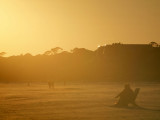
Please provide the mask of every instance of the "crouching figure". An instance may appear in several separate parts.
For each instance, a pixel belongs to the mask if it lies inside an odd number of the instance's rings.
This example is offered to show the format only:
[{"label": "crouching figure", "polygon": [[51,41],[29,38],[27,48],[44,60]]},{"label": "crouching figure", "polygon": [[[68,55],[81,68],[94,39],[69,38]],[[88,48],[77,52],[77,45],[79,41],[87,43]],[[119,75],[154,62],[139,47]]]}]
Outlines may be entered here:
[{"label": "crouching figure", "polygon": [[113,106],[120,107],[128,107],[128,105],[132,105],[134,107],[139,107],[135,102],[136,99],[139,92],[140,88],[136,88],[134,92],[132,89],[131,89],[129,84],[126,84],[123,91],[114,98],[119,98],[119,101]]}]

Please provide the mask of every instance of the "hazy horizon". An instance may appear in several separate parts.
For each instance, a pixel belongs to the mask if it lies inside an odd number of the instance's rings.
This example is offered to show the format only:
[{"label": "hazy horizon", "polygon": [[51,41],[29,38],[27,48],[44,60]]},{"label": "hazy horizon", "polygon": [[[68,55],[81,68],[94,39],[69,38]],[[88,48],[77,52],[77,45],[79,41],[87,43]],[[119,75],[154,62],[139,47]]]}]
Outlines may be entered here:
[{"label": "hazy horizon", "polygon": [[160,15],[160,0],[129,0],[120,0],[122,1],[114,0],[80,0],[82,1],[74,0],[67,0],[69,1],[61,0],[1,0],[0,3],[0,51],[7,52],[7,55],[17,55],[23,53],[32,53],[33,55],[37,54],[42,53],[47,50],[58,46],[68,50],[72,49],[76,47],[80,47],[86,48],[91,50],[95,50],[99,44],[100,45],[109,44],[117,42],[128,43],[135,43],[139,44],[143,43],[147,44],[152,41],[159,43],[160,41],[160,33],[159,35],[160,27]]},{"label": "hazy horizon", "polygon": [[0,91],[0,120],[91,120],[147,120],[160,119],[160,94],[160,40],[160,0],[0,0]]}]

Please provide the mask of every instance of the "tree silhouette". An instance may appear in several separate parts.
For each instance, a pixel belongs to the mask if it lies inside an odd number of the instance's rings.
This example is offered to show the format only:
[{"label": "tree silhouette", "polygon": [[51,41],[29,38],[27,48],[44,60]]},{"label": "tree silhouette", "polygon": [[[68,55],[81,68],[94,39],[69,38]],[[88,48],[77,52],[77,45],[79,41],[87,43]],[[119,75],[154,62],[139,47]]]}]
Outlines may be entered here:
[{"label": "tree silhouette", "polygon": [[72,53],[77,54],[82,54],[80,55],[84,54],[82,55],[88,54],[92,54],[93,52],[93,51],[83,48],[73,48],[75,49],[71,50]]},{"label": "tree silhouette", "polygon": [[51,55],[51,51],[47,51],[43,53],[45,54],[43,55]]},{"label": "tree silhouette", "polygon": [[56,48],[52,48],[51,50],[54,55],[58,53],[60,51],[58,50],[63,50],[63,49],[59,47],[54,47]]},{"label": "tree silhouette", "polygon": [[155,42],[153,42],[153,41],[148,44],[151,45],[153,47],[159,47],[159,44]]},{"label": "tree silhouette", "polygon": [[2,57],[7,53],[5,52],[1,52],[0,55],[0,57]]},{"label": "tree silhouette", "polygon": [[[30,81],[46,81],[48,78],[52,80],[53,79],[63,81],[73,81],[77,80],[98,81],[130,81],[134,80],[137,81],[160,81],[159,71],[160,73],[160,48],[156,42],[152,42],[149,44],[116,44],[118,45],[113,44],[100,46],[94,51],[83,48],[75,48],[69,52],[65,51],[62,51],[62,48],[58,47],[53,48],[47,51],[43,54],[35,55],[34,56],[29,53],[20,55],[7,57],[8,58],[2,57],[7,53],[3,52],[0,52],[0,65],[2,69],[0,69],[0,81]],[[157,46],[153,48],[151,45]]]},{"label": "tree silhouette", "polygon": [[30,57],[33,56],[29,53],[27,53],[23,56],[28,57]]},{"label": "tree silhouette", "polygon": [[56,55],[60,50],[64,50],[63,49],[59,47],[54,47],[56,48],[52,48],[51,50],[45,52],[44,55]]}]

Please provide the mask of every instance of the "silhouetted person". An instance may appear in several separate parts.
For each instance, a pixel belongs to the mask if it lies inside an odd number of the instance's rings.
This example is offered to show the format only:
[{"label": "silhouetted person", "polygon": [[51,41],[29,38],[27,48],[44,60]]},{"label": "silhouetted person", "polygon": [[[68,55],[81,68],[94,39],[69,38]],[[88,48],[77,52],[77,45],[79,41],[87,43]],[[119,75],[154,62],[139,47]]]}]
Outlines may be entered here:
[{"label": "silhouetted person", "polygon": [[49,81],[48,84],[49,88],[54,88],[54,82],[53,81]]},{"label": "silhouetted person", "polygon": [[119,100],[115,105],[115,106],[120,107],[128,107],[129,104],[131,104],[135,107],[139,107],[138,106],[135,102],[135,100],[138,94],[140,89],[138,88],[136,88],[135,92],[131,89],[129,84],[126,84],[124,90],[114,98],[118,98],[119,96]]},{"label": "silhouetted person", "polygon": [[30,82],[29,83],[28,81],[27,86],[30,86]]}]

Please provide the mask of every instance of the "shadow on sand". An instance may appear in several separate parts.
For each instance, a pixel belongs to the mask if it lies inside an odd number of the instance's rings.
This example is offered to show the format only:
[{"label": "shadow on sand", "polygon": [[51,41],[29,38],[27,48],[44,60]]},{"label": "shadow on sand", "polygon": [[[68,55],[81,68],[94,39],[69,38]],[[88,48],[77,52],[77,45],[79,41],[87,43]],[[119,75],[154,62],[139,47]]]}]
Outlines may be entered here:
[{"label": "shadow on sand", "polygon": [[159,111],[160,113],[160,110],[156,109],[146,108],[138,106],[139,107],[134,107],[130,106],[126,107],[122,107],[114,106],[115,105],[109,107],[119,108],[133,110],[142,110],[155,111]]}]

